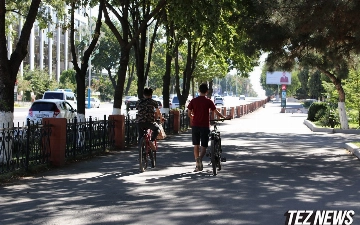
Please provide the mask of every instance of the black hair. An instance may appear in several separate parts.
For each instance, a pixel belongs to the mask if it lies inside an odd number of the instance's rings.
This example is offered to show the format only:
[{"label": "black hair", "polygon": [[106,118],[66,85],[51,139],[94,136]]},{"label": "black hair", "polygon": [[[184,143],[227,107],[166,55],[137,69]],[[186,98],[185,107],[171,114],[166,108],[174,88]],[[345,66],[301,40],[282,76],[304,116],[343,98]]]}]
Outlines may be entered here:
[{"label": "black hair", "polygon": [[143,94],[146,96],[152,96],[153,90],[152,89],[147,87],[147,88],[144,89]]},{"label": "black hair", "polygon": [[202,83],[201,85],[200,83],[199,90],[200,92],[204,94],[208,91],[208,87],[206,83]]}]

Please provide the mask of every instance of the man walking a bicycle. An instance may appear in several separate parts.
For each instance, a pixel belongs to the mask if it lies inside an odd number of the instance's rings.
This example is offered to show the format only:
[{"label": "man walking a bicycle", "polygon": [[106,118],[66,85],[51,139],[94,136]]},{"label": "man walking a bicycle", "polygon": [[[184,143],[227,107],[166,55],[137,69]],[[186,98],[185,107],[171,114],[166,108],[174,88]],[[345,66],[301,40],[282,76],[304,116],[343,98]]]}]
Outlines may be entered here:
[{"label": "man walking a bicycle", "polygon": [[216,115],[221,118],[228,118],[221,114],[216,108],[215,104],[209,99],[206,96],[208,92],[208,87],[206,83],[202,83],[199,88],[200,95],[197,97],[191,100],[188,106],[188,115],[192,121],[192,142],[194,146],[194,154],[196,165],[194,172],[201,171],[203,170],[203,165],[202,160],[206,153],[206,149],[208,146],[209,137],[210,129],[210,125],[209,114],[210,110],[215,112]]},{"label": "man walking a bicycle", "polygon": [[153,90],[150,88],[145,88],[143,92],[143,96],[145,97],[137,101],[136,108],[138,109],[137,118],[138,126],[139,140],[144,134],[144,129],[151,129],[152,131],[150,143],[149,143],[152,150],[156,150],[156,147],[153,142],[156,140],[157,136],[159,133],[159,128],[160,130],[158,123],[155,122],[157,118],[160,118],[160,122],[164,120],[160,111],[158,107],[158,103],[154,100],[153,101],[152,96]]}]

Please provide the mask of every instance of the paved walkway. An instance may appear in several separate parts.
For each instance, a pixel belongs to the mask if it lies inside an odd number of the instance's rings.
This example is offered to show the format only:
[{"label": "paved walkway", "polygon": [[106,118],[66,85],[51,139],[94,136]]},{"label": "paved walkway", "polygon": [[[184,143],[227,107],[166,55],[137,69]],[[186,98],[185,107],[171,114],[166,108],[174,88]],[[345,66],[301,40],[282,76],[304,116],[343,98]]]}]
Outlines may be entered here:
[{"label": "paved walkway", "polygon": [[284,214],[287,210],[316,209],[355,210],[354,224],[360,224],[360,199],[359,195],[360,179],[360,161],[344,149],[344,143],[356,140],[356,135],[313,133],[302,123],[307,115],[299,113],[280,113],[279,104],[269,103],[265,107],[243,117],[225,122],[219,126],[222,136],[223,151],[227,161],[217,176],[211,176],[211,167],[205,163],[203,172],[192,173],[195,165],[192,152],[191,137],[190,132],[174,136],[160,142],[157,167],[140,174],[137,168],[137,150],[132,148],[128,151],[116,152],[87,161],[83,161],[37,175],[0,188],[0,212],[1,224],[115,224],[244,224],[285,224]]}]

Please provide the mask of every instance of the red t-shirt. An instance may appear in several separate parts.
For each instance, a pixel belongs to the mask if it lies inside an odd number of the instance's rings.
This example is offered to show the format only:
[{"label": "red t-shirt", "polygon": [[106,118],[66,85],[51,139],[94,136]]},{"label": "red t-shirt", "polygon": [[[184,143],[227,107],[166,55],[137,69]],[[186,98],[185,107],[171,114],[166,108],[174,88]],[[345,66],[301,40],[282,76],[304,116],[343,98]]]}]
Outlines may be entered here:
[{"label": "red t-shirt", "polygon": [[199,96],[193,99],[192,99],[188,106],[188,109],[193,111],[193,115],[194,115],[192,123],[193,126],[202,127],[208,127],[210,126],[209,119],[209,110],[214,111],[216,108],[215,104],[211,100],[204,96]]}]

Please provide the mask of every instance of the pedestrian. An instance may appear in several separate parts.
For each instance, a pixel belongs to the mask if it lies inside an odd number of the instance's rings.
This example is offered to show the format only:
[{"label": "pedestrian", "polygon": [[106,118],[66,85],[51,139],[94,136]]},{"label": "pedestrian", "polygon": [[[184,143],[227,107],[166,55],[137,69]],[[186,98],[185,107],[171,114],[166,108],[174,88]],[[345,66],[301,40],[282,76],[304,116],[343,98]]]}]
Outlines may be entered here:
[{"label": "pedestrian", "polygon": [[188,106],[188,115],[192,121],[192,143],[194,146],[194,154],[196,165],[194,172],[202,171],[203,169],[202,159],[206,153],[206,149],[208,146],[209,137],[210,129],[210,121],[209,116],[210,110],[215,112],[217,116],[222,118],[226,118],[226,116],[222,115],[216,108],[215,104],[211,100],[206,97],[208,92],[208,87],[206,83],[202,83],[199,87],[199,96],[191,100]]},{"label": "pedestrian", "polygon": [[136,108],[138,109],[137,118],[138,127],[139,141],[144,134],[144,129],[151,129],[152,131],[151,139],[149,144],[152,149],[152,150],[156,150],[155,144],[153,143],[156,139],[160,131],[159,124],[155,122],[159,117],[160,121],[164,120],[160,111],[158,107],[158,103],[154,100],[153,101],[152,96],[153,90],[150,88],[145,88],[143,92],[143,98],[137,101]]}]

